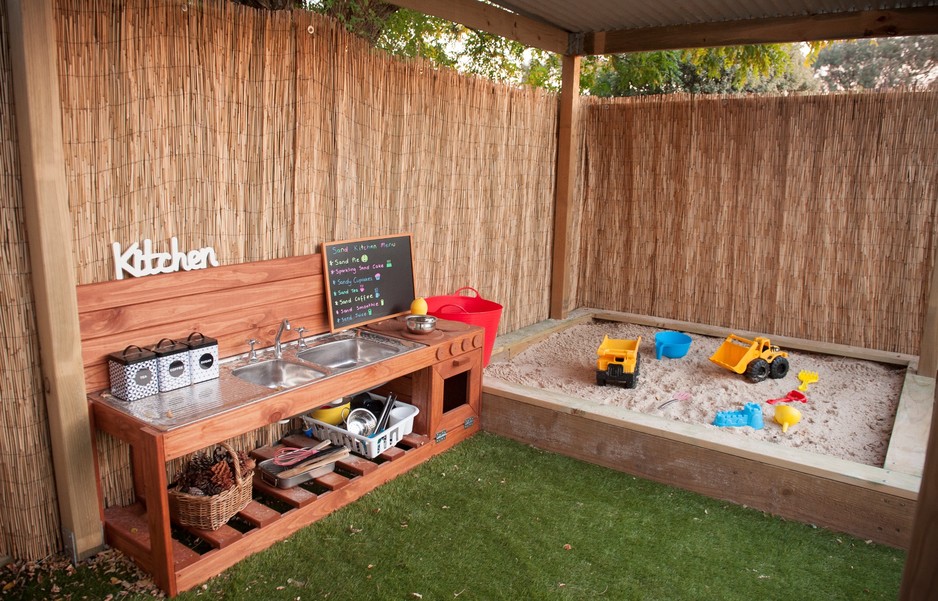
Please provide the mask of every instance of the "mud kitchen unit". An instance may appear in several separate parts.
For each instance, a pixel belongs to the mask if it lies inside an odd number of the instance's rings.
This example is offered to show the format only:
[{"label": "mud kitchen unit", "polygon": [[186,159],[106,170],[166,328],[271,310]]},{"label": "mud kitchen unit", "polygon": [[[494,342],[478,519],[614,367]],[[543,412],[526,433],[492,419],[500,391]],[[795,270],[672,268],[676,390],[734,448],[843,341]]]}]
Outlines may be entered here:
[{"label": "mud kitchen unit", "polygon": [[[441,321],[438,330],[428,335],[409,334],[397,319],[374,323],[340,334],[345,339],[363,337],[397,349],[359,365],[314,366],[311,371],[299,370],[301,379],[265,387],[233,373],[238,368],[271,360],[274,337],[283,336],[281,361],[295,361],[297,351],[296,325],[305,327],[304,338],[314,347],[328,333],[321,254],[134,279],[79,286],[78,293],[86,387],[97,441],[105,433],[129,445],[135,503],[101,508],[108,543],[132,557],[171,596],[193,587],[399,475],[478,431],[484,330],[458,322]],[[315,493],[307,487],[277,489],[254,477],[253,501],[229,523],[214,531],[182,527],[172,522],[168,499],[168,462],[277,422],[306,413],[333,400],[375,387],[419,408],[412,433],[373,459],[352,455],[336,464],[336,471],[315,479]],[[154,343],[162,338],[183,338],[195,330],[218,339],[221,363],[219,378],[130,403],[109,396],[106,355],[129,345]],[[249,359],[249,338],[265,350],[255,363]],[[293,330],[282,332],[283,319],[295,324]],[[101,473],[103,450],[97,454]]]}]

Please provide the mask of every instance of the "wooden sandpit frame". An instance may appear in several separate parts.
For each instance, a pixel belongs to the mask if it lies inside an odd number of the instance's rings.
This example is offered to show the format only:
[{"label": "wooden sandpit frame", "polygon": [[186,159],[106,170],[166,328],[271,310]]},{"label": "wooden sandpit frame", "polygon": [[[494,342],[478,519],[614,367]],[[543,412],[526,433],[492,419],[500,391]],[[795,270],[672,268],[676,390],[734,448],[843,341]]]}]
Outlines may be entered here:
[{"label": "wooden sandpit frame", "polygon": [[[481,429],[547,450],[676,487],[761,510],[788,519],[820,526],[897,548],[908,549],[914,519],[935,390],[935,379],[916,375],[917,357],[772,335],[772,340],[786,348],[907,366],[907,371],[884,466],[879,468],[759,440],[744,439],[706,427],[592,402],[567,394],[514,384],[486,376],[483,380]],[[729,335],[728,329],[624,313],[579,308],[565,320],[549,320],[498,338],[491,361],[508,360],[526,348],[563,329],[595,319],[624,322],[717,337]],[[733,330],[743,336],[755,334]]]}]

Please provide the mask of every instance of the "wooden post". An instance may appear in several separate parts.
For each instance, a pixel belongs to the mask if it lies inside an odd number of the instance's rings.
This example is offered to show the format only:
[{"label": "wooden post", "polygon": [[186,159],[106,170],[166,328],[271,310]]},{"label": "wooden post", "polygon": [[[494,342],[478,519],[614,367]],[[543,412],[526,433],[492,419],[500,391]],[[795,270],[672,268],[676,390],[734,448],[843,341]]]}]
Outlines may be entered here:
[{"label": "wooden post", "polygon": [[57,71],[53,0],[7,0],[14,96],[22,175],[22,189],[36,311],[45,398],[47,407],[59,511],[64,543],[76,562],[103,547],[103,531],[100,517],[89,414],[84,382],[72,248],[72,230],[67,198],[60,98]]},{"label": "wooden post", "polygon": [[938,590],[938,411],[932,411],[932,420],[923,473],[917,501],[916,513],[899,596],[900,601],[910,601],[929,598]]},{"label": "wooden post", "polygon": [[571,253],[577,250],[570,248],[571,226],[571,207],[576,173],[574,139],[578,116],[580,60],[579,56],[564,55],[562,59],[562,84],[560,101],[556,179],[554,228],[551,283],[550,319],[564,319],[569,308],[569,277],[571,270]]},{"label": "wooden post", "polygon": [[919,360],[917,371],[919,375],[935,378],[938,373],[938,251],[934,259],[933,267],[919,349]]}]

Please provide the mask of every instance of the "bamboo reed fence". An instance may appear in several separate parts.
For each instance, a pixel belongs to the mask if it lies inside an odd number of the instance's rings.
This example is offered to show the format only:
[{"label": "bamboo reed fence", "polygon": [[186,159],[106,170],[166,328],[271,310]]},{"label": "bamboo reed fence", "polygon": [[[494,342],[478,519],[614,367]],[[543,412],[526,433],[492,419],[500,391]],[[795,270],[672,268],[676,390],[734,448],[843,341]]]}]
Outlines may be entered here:
[{"label": "bamboo reed fence", "polygon": [[[540,91],[515,89],[380,55],[327,19],[312,13],[255,11],[224,0],[56,0],[56,20],[67,178],[78,282],[85,284],[114,278],[110,245],[150,239],[160,246],[176,235],[182,248],[213,247],[224,264],[317,252],[322,241],[405,232],[414,233],[417,294],[447,294],[466,284],[506,306],[500,331],[508,332],[548,317],[558,98]],[[915,353],[933,252],[936,193],[935,95],[898,94],[830,97],[610,100],[586,99],[577,138],[581,161],[571,243],[577,304]],[[0,553],[35,559],[60,547],[22,211],[4,4],[0,2],[0,165],[0,207],[3,211],[0,325],[11,359],[3,364],[0,415]],[[133,498],[127,448],[103,435],[97,439],[105,504],[125,504]],[[281,432],[271,425],[232,442],[239,448],[269,443]]]},{"label": "bamboo reed fence", "polygon": [[928,92],[776,97],[662,97],[610,100],[584,99],[582,156],[584,171],[578,300],[582,305],[917,355],[934,259],[938,187],[938,93]]},{"label": "bamboo reed fence", "polygon": [[[60,0],[57,4],[60,76],[68,180],[79,284],[113,279],[110,244],[152,239],[158,245],[176,235],[182,248],[214,247],[221,263],[236,263],[316,252],[323,241],[412,231],[417,291],[422,295],[446,294],[466,284],[507,306],[501,326],[504,332],[544,319],[548,310],[549,249],[552,232],[553,158],[556,151],[556,97],[540,91],[511,89],[485,80],[434,69],[427,62],[391,60],[316,13],[256,11],[221,0],[193,4],[180,1]],[[102,489],[107,506],[133,500],[126,448],[102,435],[98,441],[102,461]],[[265,428],[233,442],[238,447],[268,443],[279,434]]]}]

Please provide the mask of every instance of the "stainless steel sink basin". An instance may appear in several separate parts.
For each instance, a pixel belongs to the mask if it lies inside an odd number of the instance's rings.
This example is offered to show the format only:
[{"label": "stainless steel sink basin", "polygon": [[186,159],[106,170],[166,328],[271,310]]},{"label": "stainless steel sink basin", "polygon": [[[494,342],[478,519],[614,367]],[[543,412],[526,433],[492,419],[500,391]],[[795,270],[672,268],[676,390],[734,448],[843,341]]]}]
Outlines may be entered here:
[{"label": "stainless steel sink basin", "polygon": [[280,359],[272,359],[256,363],[252,363],[235,369],[230,373],[239,378],[258,385],[274,389],[295,387],[312,381],[324,377],[325,373],[310,366]]},{"label": "stainless steel sink basin", "polygon": [[364,337],[351,337],[330,340],[299,352],[297,356],[299,359],[337,370],[344,370],[375,362],[398,354],[407,349],[403,347]]}]

